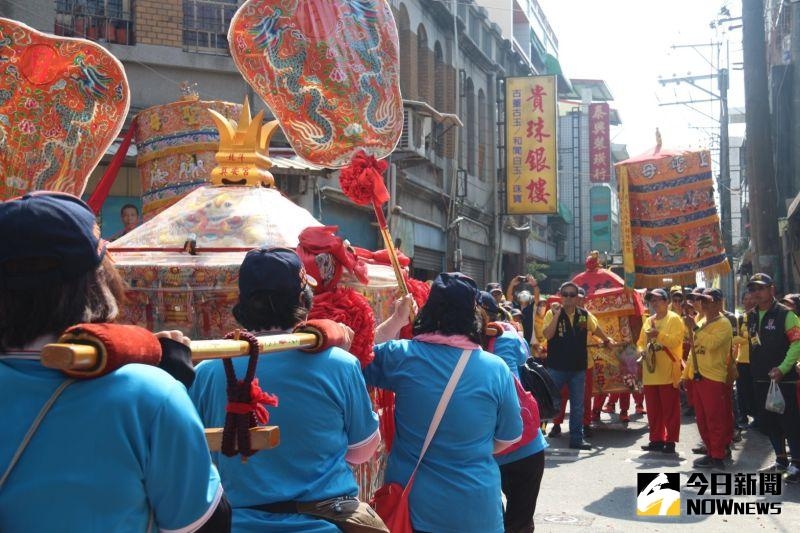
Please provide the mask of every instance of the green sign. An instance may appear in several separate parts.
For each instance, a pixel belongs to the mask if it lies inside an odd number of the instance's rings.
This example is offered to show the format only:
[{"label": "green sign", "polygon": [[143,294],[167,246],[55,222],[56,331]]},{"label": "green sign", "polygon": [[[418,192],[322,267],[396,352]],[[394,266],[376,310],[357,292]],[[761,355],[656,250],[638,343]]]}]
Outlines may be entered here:
[{"label": "green sign", "polygon": [[601,251],[612,251],[612,237],[611,232],[612,228],[611,209],[611,191],[609,187],[601,185],[590,187],[590,220],[591,242],[591,249]]}]

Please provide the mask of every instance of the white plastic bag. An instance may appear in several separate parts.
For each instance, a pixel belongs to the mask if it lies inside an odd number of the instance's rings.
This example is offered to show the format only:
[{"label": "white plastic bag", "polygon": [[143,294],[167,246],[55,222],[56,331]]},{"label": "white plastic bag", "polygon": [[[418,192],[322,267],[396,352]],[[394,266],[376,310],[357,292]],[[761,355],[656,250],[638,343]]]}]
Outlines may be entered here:
[{"label": "white plastic bag", "polygon": [[783,414],[785,409],[785,401],[778,384],[775,380],[772,380],[767,394],[765,406],[766,410],[780,414]]}]

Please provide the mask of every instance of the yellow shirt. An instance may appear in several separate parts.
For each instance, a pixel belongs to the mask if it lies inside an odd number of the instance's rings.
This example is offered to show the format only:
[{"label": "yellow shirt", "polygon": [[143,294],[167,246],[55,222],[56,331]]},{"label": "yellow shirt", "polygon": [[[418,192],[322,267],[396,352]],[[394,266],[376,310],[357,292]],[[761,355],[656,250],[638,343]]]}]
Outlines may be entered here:
[{"label": "yellow shirt", "polygon": [[699,371],[703,378],[723,383],[727,383],[730,353],[733,336],[733,332],[730,322],[722,315],[718,315],[718,317],[707,322],[703,322],[699,329],[694,332],[694,353],[687,359],[687,365],[684,375],[687,379],[692,379],[694,374],[694,363],[696,358]]},{"label": "yellow shirt", "polygon": [[749,333],[747,325],[747,315],[744,315],[742,324],[738,335],[733,337],[733,343],[738,347],[736,361],[737,363],[748,364],[750,363],[749,345]]},{"label": "yellow shirt", "polygon": [[534,320],[533,318],[534,326],[534,337],[539,344],[543,346],[546,344],[546,340],[543,335],[544,323],[544,316],[534,311]]},{"label": "yellow shirt", "polygon": [[[587,311],[588,316],[587,333],[588,331],[587,340],[587,345],[589,345],[593,332],[597,330],[599,325],[597,319],[592,313]],[[542,331],[547,328],[553,319],[553,312],[549,308],[544,317]],[[587,369],[592,369],[594,366],[594,361],[591,355],[587,353]],[[575,313],[571,313],[573,314],[567,313],[567,318],[572,326]]]},{"label": "yellow shirt", "polygon": [[[668,311],[663,319],[649,317],[643,324],[637,344],[637,348],[641,351],[646,351],[648,342],[647,332],[654,325],[658,332],[656,342],[666,348],[656,352],[655,358],[656,364],[653,372],[650,372],[646,364],[643,365],[643,385],[663,385],[670,384],[677,386],[680,379],[681,369],[681,362],[683,353],[684,325],[681,317],[672,311]],[[667,348],[672,356],[667,353]]]}]

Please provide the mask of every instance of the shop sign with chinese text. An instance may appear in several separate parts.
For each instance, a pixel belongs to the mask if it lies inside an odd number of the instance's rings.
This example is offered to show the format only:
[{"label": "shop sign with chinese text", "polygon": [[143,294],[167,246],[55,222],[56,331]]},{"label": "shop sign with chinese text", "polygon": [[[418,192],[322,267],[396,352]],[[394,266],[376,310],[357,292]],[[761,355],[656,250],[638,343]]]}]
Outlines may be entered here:
[{"label": "shop sign with chinese text", "polygon": [[507,213],[512,214],[556,214],[558,210],[557,193],[557,93],[555,76],[536,76],[506,79],[506,123]]},{"label": "shop sign with chinese text", "polygon": [[591,183],[606,183],[610,181],[611,170],[610,163],[610,140],[609,105],[606,103],[594,103],[589,105],[590,179]]}]

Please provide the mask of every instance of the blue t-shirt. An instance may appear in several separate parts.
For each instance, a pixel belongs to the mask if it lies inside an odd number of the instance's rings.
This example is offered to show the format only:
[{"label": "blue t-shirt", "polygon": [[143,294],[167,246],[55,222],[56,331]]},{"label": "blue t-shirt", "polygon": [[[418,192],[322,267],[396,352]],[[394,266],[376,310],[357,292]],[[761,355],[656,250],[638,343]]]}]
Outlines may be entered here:
[{"label": "blue t-shirt", "polygon": [[[501,336],[495,338],[492,347],[493,353],[498,356],[504,361],[519,380],[519,372],[518,367],[525,363],[529,354],[529,346],[520,336],[518,332],[506,329]],[[507,454],[496,455],[495,459],[499,465],[509,464],[544,450],[548,445],[540,429],[536,437],[529,443]]]},{"label": "blue t-shirt", "polygon": [[[267,407],[270,415],[269,424],[280,428],[280,444],[274,449],[258,451],[244,464],[238,456],[230,458],[218,453],[212,454],[233,510],[233,531],[285,532],[294,531],[333,532],[340,531],[332,523],[306,515],[275,514],[244,508],[251,506],[286,501],[312,501],[347,495],[354,496],[359,491],[354,476],[345,459],[347,448],[365,442],[378,431],[378,417],[373,411],[358,360],[344,350],[333,348],[317,354],[310,354],[295,350],[263,355],[259,358],[256,376],[263,391],[278,396],[278,407]],[[206,427],[224,427],[226,403],[226,382],[223,361],[205,361],[196,367],[197,375],[190,394]],[[248,361],[247,356],[233,359],[238,380],[244,377]]]},{"label": "blue t-shirt", "polygon": [[[440,533],[450,532],[503,533],[503,526],[499,468],[492,456],[494,440],[515,441],[522,433],[520,409],[510,371],[500,358],[481,350],[474,350],[455,390],[439,427],[422,461],[409,496],[412,523],[415,529]],[[406,484],[416,463],[436,407],[463,349],[424,342],[403,340],[386,342],[375,347],[375,360],[363,370],[368,384],[394,391],[396,433],[385,476],[386,481]]]},{"label": "blue t-shirt", "polygon": [[[503,332],[500,336],[494,338],[494,343],[490,343],[491,352],[502,358],[514,375],[518,378],[520,377],[518,367],[524,364],[530,354],[530,347],[515,329],[514,331],[505,328]],[[514,327],[509,325],[508,327]]]},{"label": "blue t-shirt", "polygon": [[[216,508],[222,493],[218,474],[211,461],[201,423],[183,385],[158,368],[137,364],[129,364],[101,378],[76,381],[63,391],[43,420],[0,493],[0,530],[5,533],[59,531],[144,533],[153,512],[153,530],[194,530],[205,522]],[[0,355],[0,471],[4,471],[36,416],[55,390],[66,378],[62,373],[42,366],[38,360],[23,360]]]}]

